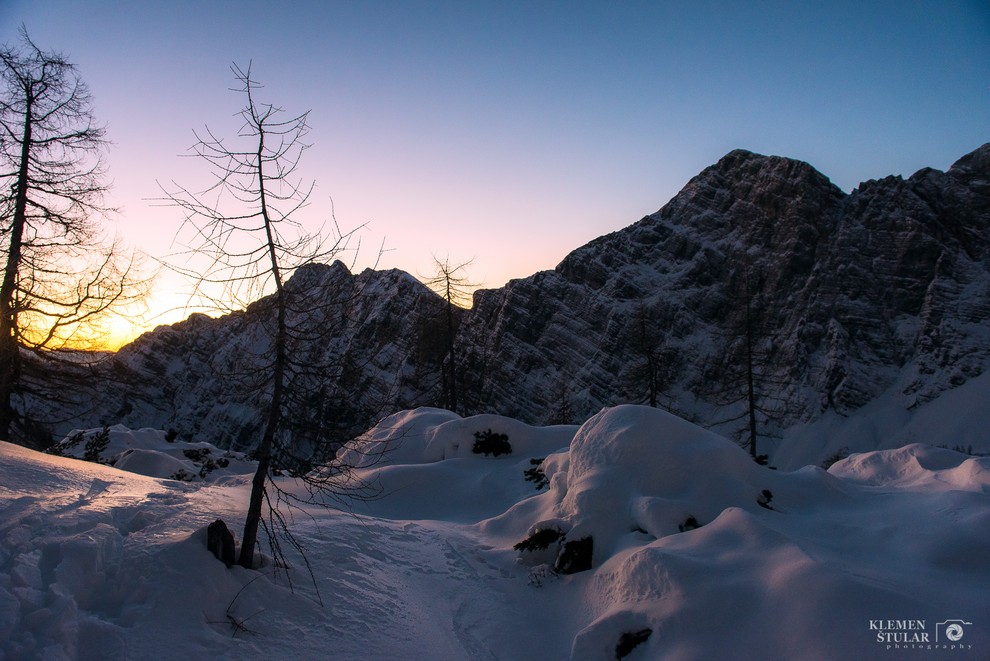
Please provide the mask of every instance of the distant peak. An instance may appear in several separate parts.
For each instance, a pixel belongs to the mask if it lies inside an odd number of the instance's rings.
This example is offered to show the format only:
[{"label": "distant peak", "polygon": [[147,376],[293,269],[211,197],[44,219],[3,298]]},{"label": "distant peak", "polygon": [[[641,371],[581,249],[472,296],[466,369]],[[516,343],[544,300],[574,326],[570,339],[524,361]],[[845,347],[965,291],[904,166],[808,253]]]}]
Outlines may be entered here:
[{"label": "distant peak", "polygon": [[957,175],[962,174],[981,174],[985,176],[990,175],[990,143],[987,143],[959,159],[949,168],[949,174]]},{"label": "distant peak", "polygon": [[735,149],[726,154],[716,163],[703,171],[695,180],[717,186],[733,186],[744,183],[770,190],[785,191],[794,186],[809,186],[832,189],[841,194],[840,190],[825,176],[805,161],[780,156],[759,154],[745,149]]},{"label": "distant peak", "polygon": [[743,149],[734,149],[724,156],[712,167],[723,172],[730,172],[741,168],[749,172],[755,166],[760,169],[767,167],[790,170],[795,169],[815,171],[813,167],[806,162],[781,156],[765,155]]},{"label": "distant peak", "polygon": [[340,278],[351,275],[347,266],[337,259],[330,264],[316,262],[305,264],[296,269],[289,278],[287,285],[301,290],[319,286]]}]

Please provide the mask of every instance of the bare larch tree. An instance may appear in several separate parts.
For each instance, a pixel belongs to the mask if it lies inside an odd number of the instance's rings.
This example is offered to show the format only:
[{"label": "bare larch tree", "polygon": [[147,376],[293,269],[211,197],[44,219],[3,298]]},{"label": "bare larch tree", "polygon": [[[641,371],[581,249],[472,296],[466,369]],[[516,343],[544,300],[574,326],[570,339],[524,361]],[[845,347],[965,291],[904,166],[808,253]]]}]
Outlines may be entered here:
[{"label": "bare larch tree", "polygon": [[4,268],[0,291],[0,439],[20,440],[30,422],[27,401],[58,398],[63,379],[80,371],[85,361],[76,354],[71,362],[61,360],[66,354],[51,349],[96,347],[106,329],[100,325],[115,310],[143,295],[147,285],[135,276],[135,259],[122,254],[117,242],[104,240],[100,222],[108,210],[102,204],[108,186],[102,158],[106,144],[104,128],[94,123],[90,93],[75,68],[63,55],[36,47],[22,27],[19,45],[0,48],[0,254]]},{"label": "bare larch tree", "polygon": [[[289,529],[284,506],[362,497],[364,485],[354,483],[351,467],[339,464],[333,453],[321,448],[322,425],[293,423],[313,401],[325,399],[326,376],[319,373],[332,367],[313,364],[309,348],[329,340],[336,329],[317,325],[316,307],[329,304],[329,293],[288,282],[304,266],[327,261],[349,250],[348,242],[355,230],[343,234],[333,221],[331,236],[306,230],[297,215],[308,203],[314,187],[296,175],[306,146],[308,112],[287,118],[281,108],[257,101],[259,86],[248,69],[232,68],[244,105],[238,114],[242,124],[233,142],[216,136],[209,128],[197,136],[191,155],[208,165],[214,183],[198,193],[174,183],[164,188],[166,203],[181,208],[186,217],[179,235],[192,234],[186,250],[172,257],[172,267],[194,279],[198,293],[220,312],[246,308],[259,315],[267,344],[247,374],[236,375],[244,381],[245,392],[264,393],[259,438],[254,454],[258,462],[247,510],[238,563],[246,567],[255,566],[259,526],[264,528],[276,561],[284,558],[280,540],[288,541],[305,558],[304,550]],[[275,478],[285,468],[306,486],[306,494],[283,488]],[[316,452],[305,457],[299,456],[301,446]],[[180,266],[180,257],[193,261]]]},{"label": "bare larch tree", "polygon": [[441,405],[451,411],[458,412],[458,383],[459,379],[458,364],[458,348],[456,343],[457,321],[457,309],[469,305],[471,293],[476,286],[468,278],[465,274],[466,269],[470,266],[473,260],[455,265],[451,264],[449,257],[442,260],[434,256],[435,270],[433,276],[427,279],[425,284],[438,294],[445,302],[443,323],[441,328],[443,347],[443,357],[441,363]]}]

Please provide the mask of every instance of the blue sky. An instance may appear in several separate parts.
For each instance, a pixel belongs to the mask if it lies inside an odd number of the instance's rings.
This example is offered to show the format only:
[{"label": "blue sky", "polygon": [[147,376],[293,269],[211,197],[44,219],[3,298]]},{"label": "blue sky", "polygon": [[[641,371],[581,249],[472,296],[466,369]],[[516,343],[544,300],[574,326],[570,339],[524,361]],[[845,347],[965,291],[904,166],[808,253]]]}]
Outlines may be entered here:
[{"label": "blue sky", "polygon": [[389,248],[379,265],[429,275],[433,253],[459,261],[475,258],[471,277],[491,287],[554,266],[569,250],[658,209],[694,175],[735,147],[807,160],[847,192],[865,179],[912,173],[925,165],[941,169],[990,139],[990,3],[985,1],[811,2],[220,2],[175,0],[165,3],[51,0],[0,0],[0,40],[11,43],[21,22],[39,45],[68,53],[92,89],[98,118],[108,124],[118,232],[130,243],[161,257],[181,220],[177,210],[152,206],[159,180],[197,186],[188,162],[177,157],[193,143],[192,129],[207,125],[228,133],[240,101],[232,91],[229,64],[252,62],[267,99],[293,112],[310,111],[311,135],[303,175],[318,182],[310,213],[326,217],[331,195],[342,227],[361,226],[367,261],[383,238]]}]

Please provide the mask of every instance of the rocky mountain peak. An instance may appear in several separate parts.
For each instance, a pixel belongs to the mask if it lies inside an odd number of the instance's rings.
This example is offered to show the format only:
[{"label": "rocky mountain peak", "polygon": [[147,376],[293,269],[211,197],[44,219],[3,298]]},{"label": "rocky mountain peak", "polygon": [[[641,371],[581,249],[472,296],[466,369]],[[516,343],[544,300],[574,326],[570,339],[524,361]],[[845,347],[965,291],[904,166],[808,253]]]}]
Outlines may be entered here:
[{"label": "rocky mountain peak", "polygon": [[[737,374],[741,321],[751,317],[760,355],[761,407],[784,426],[816,417],[826,410],[851,412],[892,387],[900,387],[906,406],[915,406],[983,371],[990,354],[986,333],[972,325],[990,320],[989,198],[983,173],[990,151],[984,146],[961,160],[949,174],[927,169],[908,180],[892,177],[870,181],[848,196],[810,165],[796,160],[735,150],[692,179],[665,207],[629,227],[593,241],[569,254],[553,273],[540,274],[488,295],[465,326],[473,344],[485,333],[471,319],[498,319],[496,364],[526,365],[525,374],[489,371],[483,398],[497,410],[535,420],[556,406],[546,383],[566,382],[578,409],[590,411],[602,405],[644,396],[640,379],[645,336],[654,349],[677,357],[663,368],[668,392],[682,391],[668,405],[699,410],[699,399],[715,407],[709,418],[731,417],[724,393]],[[654,328],[645,335],[636,319],[644,313]],[[527,400],[517,397],[522,390],[533,393]]]},{"label": "rocky mountain peak", "polygon": [[[885,393],[897,392],[906,408],[920,406],[985,371],[990,354],[990,144],[958,160],[947,173],[925,168],[909,178],[891,177],[866,182],[847,196],[808,163],[736,149],[696,176],[659,211],[573,251],[555,268],[476,294],[474,309],[458,313],[460,413],[495,412],[533,422],[578,422],[605,405],[646,401],[650,382],[661,391],[658,404],[731,435],[743,399],[740,378],[747,342],[753,347],[761,433],[772,434],[830,411],[844,416]],[[354,276],[338,262],[300,268],[288,283],[316,304],[297,307],[307,322],[333,329],[334,339],[303,350],[314,365],[328,364],[325,407],[360,431],[386,411],[435,403],[445,353],[438,334],[443,301],[402,271],[366,271]],[[222,446],[249,446],[263,392],[248,399],[214,374],[246,372],[265,348],[259,329],[267,309],[262,303],[249,312],[216,319],[199,318],[147,335],[119,352],[118,367],[135,376],[127,387],[107,393],[97,407],[107,415],[82,426],[119,423],[177,429],[185,438],[209,438]]]},{"label": "rocky mountain peak", "polygon": [[978,178],[987,181],[990,177],[990,143],[987,143],[959,159],[950,168],[948,173],[954,176],[967,179],[974,178]]}]

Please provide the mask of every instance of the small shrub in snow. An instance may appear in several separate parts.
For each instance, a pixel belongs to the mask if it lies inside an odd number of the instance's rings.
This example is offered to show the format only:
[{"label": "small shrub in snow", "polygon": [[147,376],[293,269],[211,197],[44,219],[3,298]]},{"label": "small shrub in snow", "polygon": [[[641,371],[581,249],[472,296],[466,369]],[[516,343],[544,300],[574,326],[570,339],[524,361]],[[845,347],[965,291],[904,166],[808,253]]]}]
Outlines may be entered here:
[{"label": "small shrub in snow", "polygon": [[577,540],[565,542],[559,554],[554,567],[555,571],[562,574],[571,574],[592,569],[593,554],[593,538],[590,536]]},{"label": "small shrub in snow", "polygon": [[549,481],[545,473],[540,467],[545,458],[532,458],[529,463],[534,467],[524,470],[524,478],[534,483],[536,490],[541,490],[549,485]]},{"label": "small shrub in snow", "polygon": [[532,569],[529,574],[528,583],[530,586],[538,588],[542,587],[547,583],[559,577],[559,576],[552,566],[547,564],[542,564]]},{"label": "small shrub in snow", "polygon": [[207,448],[195,448],[193,449],[184,449],[183,452],[184,456],[194,462],[200,463],[207,459],[211,451]]},{"label": "small shrub in snow", "polygon": [[166,433],[165,437],[165,441],[169,443],[174,443],[178,436],[178,432],[174,428],[170,428]]},{"label": "small shrub in snow", "polygon": [[474,436],[475,440],[472,451],[476,454],[492,455],[496,457],[502,454],[510,454],[512,450],[506,434],[497,433],[489,429],[484,432],[475,432]]},{"label": "small shrub in snow", "polygon": [[772,492],[768,489],[764,489],[761,493],[757,498],[757,504],[764,508],[770,510],[774,509],[769,505],[773,498]]},{"label": "small shrub in snow", "polygon": [[196,475],[184,469],[180,469],[171,475],[169,479],[188,482],[193,481]]},{"label": "small shrub in snow", "polygon": [[831,455],[822,460],[819,465],[822,468],[826,470],[839,461],[848,457],[850,453],[849,448],[844,446]]},{"label": "small shrub in snow", "polygon": [[524,540],[514,545],[513,548],[519,551],[534,551],[547,549],[551,544],[559,541],[564,537],[564,533],[558,529],[550,528],[544,528],[536,531]]},{"label": "small shrub in snow", "polygon": [[696,529],[700,527],[700,525],[697,520],[694,516],[689,516],[683,523],[678,526],[680,532],[684,532]]},{"label": "small shrub in snow", "polygon": [[100,453],[106,450],[109,445],[109,428],[105,426],[102,430],[92,435],[86,442],[83,459],[87,461],[100,463]]},{"label": "small shrub in snow", "polygon": [[199,465],[199,477],[204,478],[211,472],[218,468],[222,468],[229,465],[229,460],[225,458],[219,458],[215,460],[210,456],[211,452],[210,448],[193,448],[183,450],[183,455],[195,464]]},{"label": "small shrub in snow", "polygon": [[648,639],[652,633],[652,629],[645,628],[641,630],[633,632],[624,632],[620,637],[615,649],[615,659],[622,659],[631,653],[633,649]]},{"label": "small shrub in snow", "polygon": [[75,434],[49,447],[45,452],[57,456],[66,456],[66,452],[70,449],[80,444],[84,439],[84,431],[77,431]]}]

